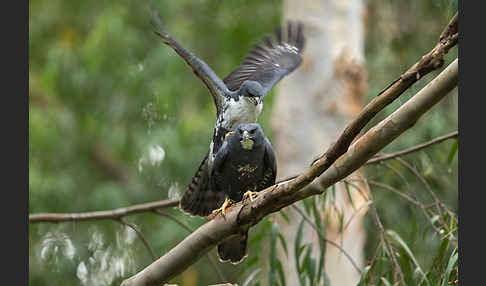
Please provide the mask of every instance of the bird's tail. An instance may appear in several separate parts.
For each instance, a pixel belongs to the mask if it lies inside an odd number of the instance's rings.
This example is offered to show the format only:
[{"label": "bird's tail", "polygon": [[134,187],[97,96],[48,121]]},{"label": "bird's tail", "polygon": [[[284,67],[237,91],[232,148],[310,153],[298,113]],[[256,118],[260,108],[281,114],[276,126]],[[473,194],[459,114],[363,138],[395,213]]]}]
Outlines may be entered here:
[{"label": "bird's tail", "polygon": [[219,259],[223,262],[229,261],[233,264],[237,264],[244,260],[248,254],[247,249],[248,231],[243,231],[236,236],[232,237],[224,242],[218,246],[218,253]]},{"label": "bird's tail", "polygon": [[197,171],[191,180],[191,182],[187,187],[180,201],[179,208],[185,212],[192,215],[205,216],[209,215],[213,210],[218,208],[223,202],[225,198],[223,192],[214,192],[210,187],[208,167],[208,161],[209,151],[202,161]]}]

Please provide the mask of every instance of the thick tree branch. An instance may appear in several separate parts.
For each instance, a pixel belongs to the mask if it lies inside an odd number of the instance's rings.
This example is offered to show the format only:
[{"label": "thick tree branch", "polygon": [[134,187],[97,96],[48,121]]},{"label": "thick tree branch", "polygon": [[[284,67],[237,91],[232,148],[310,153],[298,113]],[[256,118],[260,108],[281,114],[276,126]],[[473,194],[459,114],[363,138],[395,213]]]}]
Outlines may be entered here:
[{"label": "thick tree branch", "polygon": [[443,57],[450,49],[457,44],[458,34],[458,15],[457,12],[441,34],[439,41],[434,48],[391,84],[381,92],[369,103],[362,109],[355,119],[345,129],[336,143],[331,146],[324,154],[314,161],[312,165],[317,164],[322,165],[325,170],[332,162],[325,157],[332,158],[344,154],[351,143],[358,135],[364,127],[378,112],[391,103],[403,93],[407,89],[425,75],[434,70],[439,68],[443,65],[444,61]]},{"label": "thick tree branch", "polygon": [[[389,116],[371,129],[354,143],[349,149],[347,153],[336,161],[331,168],[321,175],[318,181],[320,188],[326,188],[349,175],[352,172],[362,165],[376,153],[387,145],[406,130],[412,127],[421,116],[429,109],[452,90],[457,84],[458,59],[456,59],[441,73],[414,96]],[[305,189],[301,191],[302,195],[314,194],[322,192],[314,187]]]},{"label": "thick tree branch", "polygon": [[[458,38],[458,14],[456,13],[449,23],[444,29],[439,38],[439,40],[433,49],[428,53],[421,57],[421,59],[384,89],[371,101],[364,107],[356,117],[344,130],[336,142],[323,154],[318,156],[311,164],[313,166],[317,164],[319,168],[317,172],[326,170],[338,157],[345,153],[351,144],[356,138],[364,127],[370,122],[373,117],[400,96],[406,90],[421,78],[432,71],[439,68],[443,65],[444,61],[443,57],[449,50],[457,44]],[[292,176],[279,182],[287,182],[298,177]],[[309,182],[305,180],[299,183],[304,184]]]},{"label": "thick tree branch", "polygon": [[33,214],[29,215],[29,223],[50,222],[55,223],[69,221],[83,221],[88,220],[111,219],[118,219],[128,215],[144,212],[152,211],[156,209],[166,208],[171,207],[178,206],[179,200],[164,200],[160,201],[152,202],[142,204],[134,205],[127,207],[110,210],[80,213],[43,213]]},{"label": "thick tree branch", "polygon": [[[240,228],[247,228],[259,222],[263,217],[295,202],[310,196],[322,193],[326,188],[343,179],[363,165],[375,154],[404,132],[413,126],[418,119],[457,85],[458,71],[458,61],[457,59],[446,68],[446,69],[414,96],[392,114],[371,129],[354,143],[344,155],[334,162],[333,157],[340,152],[328,152],[310,168],[292,181],[270,187],[260,192],[254,202],[237,203],[230,209],[225,218],[218,216],[200,227],[176,246],[163,256],[134,276],[124,281],[122,286],[143,285],[159,285],[180,273],[196,261],[213,247],[236,233]],[[346,145],[347,139],[339,139],[329,150],[342,150],[343,146],[334,147],[339,144]],[[319,177],[316,183],[306,188],[316,177]],[[350,126],[360,126],[353,121]],[[341,137],[347,137],[348,133],[344,133]],[[364,120],[359,117],[355,121]]]}]

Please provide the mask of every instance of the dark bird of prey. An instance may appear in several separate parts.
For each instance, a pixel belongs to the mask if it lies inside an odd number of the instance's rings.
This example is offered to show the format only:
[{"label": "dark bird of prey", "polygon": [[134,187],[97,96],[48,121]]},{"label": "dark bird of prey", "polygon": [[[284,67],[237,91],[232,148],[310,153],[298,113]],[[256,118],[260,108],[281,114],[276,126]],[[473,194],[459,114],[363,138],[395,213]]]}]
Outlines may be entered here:
[{"label": "dark bird of prey", "polygon": [[[245,198],[252,200],[255,193],[275,184],[277,166],[274,152],[270,143],[257,123],[247,123],[239,125],[233,132],[229,132],[225,138],[221,147],[216,154],[211,170],[210,185],[213,192],[222,194],[226,199],[220,209],[214,210],[215,213],[221,211],[224,216],[225,209],[231,204],[242,200]],[[241,232],[227,240],[218,246],[218,254],[221,261],[229,261],[235,264],[241,262],[247,254],[247,246],[248,230],[242,230]]]},{"label": "dark bird of prey", "polygon": [[187,188],[180,202],[180,208],[187,213],[194,215],[207,216],[216,208],[220,206],[224,198],[218,193],[210,189],[209,184],[210,171],[216,154],[221,146],[227,133],[234,130],[241,123],[251,123],[256,121],[262,110],[264,98],[277,83],[286,75],[293,71],[301,64],[304,45],[303,26],[300,22],[296,23],[289,21],[286,29],[277,28],[276,39],[266,36],[263,44],[256,44],[240,65],[222,80],[216,74],[206,63],[182,47],[165,29],[157,11],[152,9],[153,16],[152,21],[155,33],[185,61],[208,88],[216,106],[217,118],[213,131],[213,136],[209,150]]}]

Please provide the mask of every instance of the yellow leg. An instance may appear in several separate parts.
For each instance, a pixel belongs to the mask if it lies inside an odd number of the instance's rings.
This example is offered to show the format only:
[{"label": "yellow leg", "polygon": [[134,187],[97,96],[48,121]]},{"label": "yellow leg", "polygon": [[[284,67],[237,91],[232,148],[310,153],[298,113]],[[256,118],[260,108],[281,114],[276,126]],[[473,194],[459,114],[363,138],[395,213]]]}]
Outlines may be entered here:
[{"label": "yellow leg", "polygon": [[225,134],[225,139],[229,136],[233,134],[234,132],[235,131],[231,131]]},{"label": "yellow leg", "polygon": [[219,208],[212,211],[213,214],[216,214],[221,211],[221,213],[223,217],[225,216],[225,212],[226,208],[230,206],[231,205],[231,201],[227,198],[226,198],[222,206]]},{"label": "yellow leg", "polygon": [[244,199],[249,198],[252,203],[254,201],[254,197],[253,199],[254,195],[256,197],[258,194],[258,192],[256,192],[248,191],[244,193],[243,198]]}]

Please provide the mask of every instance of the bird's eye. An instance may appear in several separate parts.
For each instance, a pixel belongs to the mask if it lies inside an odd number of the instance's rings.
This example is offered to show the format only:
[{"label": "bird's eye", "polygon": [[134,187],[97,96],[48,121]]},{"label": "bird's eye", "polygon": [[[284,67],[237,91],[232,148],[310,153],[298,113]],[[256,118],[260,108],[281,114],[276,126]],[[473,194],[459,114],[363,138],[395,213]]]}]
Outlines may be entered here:
[{"label": "bird's eye", "polygon": [[255,133],[255,129],[249,131],[250,134],[254,134]]}]

